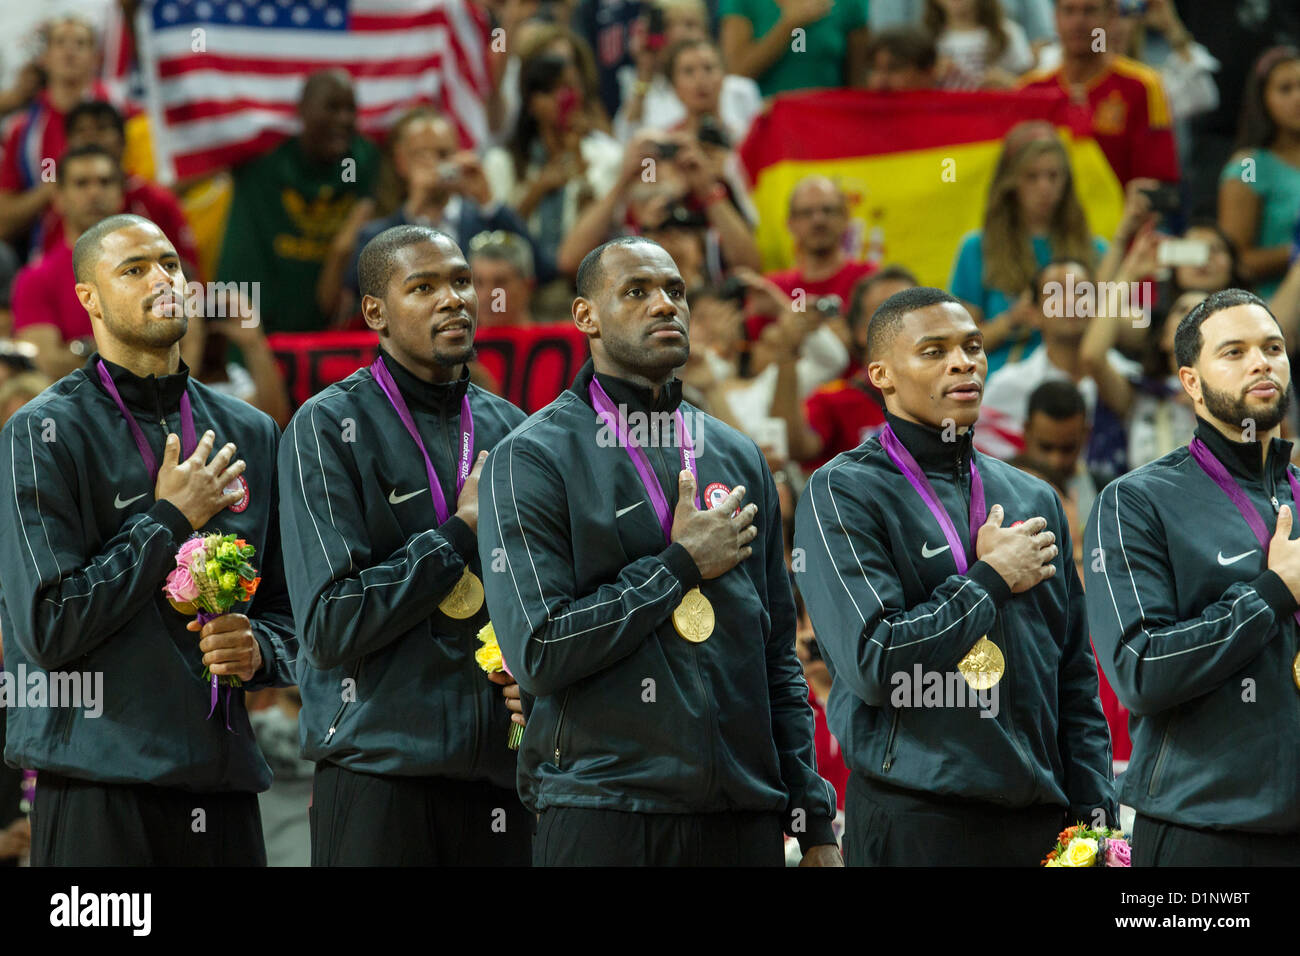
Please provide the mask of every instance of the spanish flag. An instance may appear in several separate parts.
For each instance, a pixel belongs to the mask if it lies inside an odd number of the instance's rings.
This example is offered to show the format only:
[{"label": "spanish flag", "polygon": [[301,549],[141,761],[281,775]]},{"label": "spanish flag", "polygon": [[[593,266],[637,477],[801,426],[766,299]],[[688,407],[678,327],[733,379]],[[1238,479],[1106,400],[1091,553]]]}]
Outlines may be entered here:
[{"label": "spanish flag", "polygon": [[786,226],[789,196],[796,183],[807,175],[823,174],[838,182],[849,198],[851,222],[849,240],[851,258],[908,266],[924,284],[946,288],[961,237],[982,225],[985,203],[1005,133],[1024,120],[1050,120],[1058,129],[1072,161],[1075,189],[1094,235],[1109,240],[1118,224],[1123,206],[1123,188],[1090,132],[1070,126],[1073,117],[1063,96],[1036,92],[989,92],[923,91],[886,93],[844,89],[777,96],[766,111],[756,118],[739,152],[754,188],[753,199],[760,216],[756,239],[767,271],[793,265],[793,244]]}]

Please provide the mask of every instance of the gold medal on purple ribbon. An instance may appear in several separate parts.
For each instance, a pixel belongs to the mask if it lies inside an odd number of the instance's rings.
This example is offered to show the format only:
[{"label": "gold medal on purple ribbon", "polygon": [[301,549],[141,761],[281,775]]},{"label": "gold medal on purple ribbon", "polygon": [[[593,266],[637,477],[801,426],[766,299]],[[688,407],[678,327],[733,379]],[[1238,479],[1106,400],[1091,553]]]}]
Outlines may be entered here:
[{"label": "gold medal on purple ribbon", "polygon": [[[597,379],[593,377],[587,391],[599,418],[607,427],[616,427],[620,446],[624,448],[634,466],[658,518],[666,541],[670,541],[673,517],[663,489],[643,449],[632,440],[620,410],[616,407]],[[710,637],[716,625],[716,616],[711,603],[697,585],[685,593],[679,604],[672,613],[672,621],[677,634],[693,643],[702,643]],[[673,412],[682,469],[692,473],[698,490],[699,481],[692,441],[680,409]],[[697,489],[694,505],[698,510],[700,503]]]},{"label": "gold medal on purple ribbon", "polygon": [[1300,652],[1296,656],[1293,660],[1292,669],[1292,677],[1298,689],[1300,689]]},{"label": "gold medal on purple ribbon", "polygon": [[981,637],[967,654],[957,665],[959,671],[970,687],[975,690],[986,690],[992,688],[1002,679],[1006,667],[1005,658],[1000,648],[986,636]]},{"label": "gold medal on purple ribbon", "polygon": [[710,637],[716,624],[715,614],[711,603],[696,586],[686,593],[672,615],[673,624],[679,635],[693,643],[702,643]]},{"label": "gold medal on purple ribbon", "polygon": [[454,619],[461,620],[473,617],[482,608],[484,601],[484,590],[481,580],[467,568],[452,590],[439,605],[439,610],[445,615]]},{"label": "gold medal on purple ribbon", "polygon": [[[388,399],[414,442],[424,461],[429,489],[439,525],[449,520],[449,510],[447,502],[427,449],[406,403],[381,356],[376,358],[370,367],[372,377]],[[484,587],[479,577],[466,567],[460,579],[439,605],[439,610],[450,619],[463,620],[473,617],[482,609],[484,602]],[[456,490],[459,495],[470,472],[473,459],[474,433],[473,417],[467,392],[462,399],[460,422],[460,454],[456,478]]]}]

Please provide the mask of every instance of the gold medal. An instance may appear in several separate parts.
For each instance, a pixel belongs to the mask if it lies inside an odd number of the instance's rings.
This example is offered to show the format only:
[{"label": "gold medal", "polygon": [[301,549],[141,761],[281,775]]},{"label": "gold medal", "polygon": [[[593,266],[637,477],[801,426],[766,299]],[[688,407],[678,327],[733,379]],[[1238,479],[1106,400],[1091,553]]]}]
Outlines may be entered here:
[{"label": "gold medal", "polygon": [[484,590],[480,579],[467,568],[453,589],[439,605],[439,610],[448,617],[459,620],[470,618],[480,610],[484,601]]},{"label": "gold medal", "polygon": [[1292,675],[1297,688],[1300,689],[1300,654],[1299,652],[1293,660]]},{"label": "gold medal", "polygon": [[681,602],[673,612],[672,619],[675,628],[681,637],[694,643],[702,643],[711,636],[715,625],[715,613],[710,601],[702,593],[698,586],[685,593]]},{"label": "gold medal", "polygon": [[171,598],[167,598],[169,602],[174,609],[180,613],[187,616],[193,616],[197,614],[197,605],[193,602],[179,602]]},{"label": "gold medal", "polygon": [[997,645],[984,636],[980,638],[964,658],[956,665],[967,683],[975,690],[986,690],[996,685],[1005,673],[1005,657]]}]

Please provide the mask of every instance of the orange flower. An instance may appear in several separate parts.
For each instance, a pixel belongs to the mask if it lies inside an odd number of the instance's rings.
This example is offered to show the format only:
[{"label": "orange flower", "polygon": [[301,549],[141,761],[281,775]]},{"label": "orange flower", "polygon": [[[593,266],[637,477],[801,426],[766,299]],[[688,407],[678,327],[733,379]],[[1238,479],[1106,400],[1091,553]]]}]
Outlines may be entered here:
[{"label": "orange flower", "polygon": [[241,580],[241,585],[243,592],[243,600],[249,600],[255,593],[261,580],[260,576],[250,580]]},{"label": "orange flower", "polygon": [[246,540],[241,538],[236,538],[235,544],[239,547],[243,547],[247,544]]}]

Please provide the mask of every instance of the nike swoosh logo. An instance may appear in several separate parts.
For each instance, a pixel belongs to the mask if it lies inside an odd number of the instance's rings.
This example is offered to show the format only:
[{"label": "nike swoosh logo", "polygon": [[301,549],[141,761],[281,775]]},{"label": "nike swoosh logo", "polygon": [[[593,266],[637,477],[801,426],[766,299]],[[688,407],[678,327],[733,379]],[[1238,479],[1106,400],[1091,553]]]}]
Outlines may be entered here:
[{"label": "nike swoosh logo", "polygon": [[619,517],[631,511],[640,506],[644,502],[638,502],[616,511],[616,517]]},{"label": "nike swoosh logo", "polygon": [[388,500],[390,504],[399,504],[416,496],[422,493],[422,489],[403,495],[398,496],[396,487],[390,493]]},{"label": "nike swoosh logo", "polygon": [[1256,548],[1230,558],[1225,558],[1220,550],[1218,553],[1218,563],[1223,566],[1231,565],[1255,552]]},{"label": "nike swoosh logo", "polygon": [[144,497],[148,493],[145,492],[124,501],[121,498],[120,493],[116,495],[114,504],[116,509],[122,509]]},{"label": "nike swoosh logo", "polygon": [[922,558],[930,558],[943,552],[949,549],[949,544],[933,550],[928,547],[928,542],[923,542],[922,553]]}]

